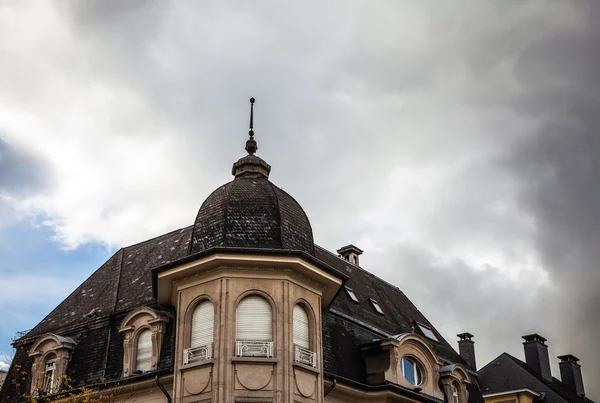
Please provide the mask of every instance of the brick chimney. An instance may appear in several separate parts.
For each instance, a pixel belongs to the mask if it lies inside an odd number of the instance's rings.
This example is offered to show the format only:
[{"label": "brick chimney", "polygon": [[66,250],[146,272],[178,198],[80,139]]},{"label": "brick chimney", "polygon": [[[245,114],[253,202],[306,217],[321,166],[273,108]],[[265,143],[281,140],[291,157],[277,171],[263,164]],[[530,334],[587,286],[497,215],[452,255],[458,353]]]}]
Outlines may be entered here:
[{"label": "brick chimney", "polygon": [[345,260],[359,267],[359,256],[364,252],[354,245],[350,244],[341,248],[337,250],[337,253]]},{"label": "brick chimney", "polygon": [[557,357],[561,360],[559,363],[562,383],[568,388],[574,392],[579,396],[585,396],[582,374],[581,371],[581,367],[578,363],[579,359],[571,354],[568,355],[564,355]]},{"label": "brick chimney", "polygon": [[552,380],[552,376],[549,361],[548,346],[544,343],[548,340],[537,334],[530,334],[521,337],[526,341],[522,344],[524,345],[525,358],[527,366],[544,379],[550,381]]},{"label": "brick chimney", "polygon": [[473,335],[467,332],[456,335],[460,338],[458,342],[460,355],[465,361],[473,370],[477,370],[476,365],[476,361],[473,337]]}]

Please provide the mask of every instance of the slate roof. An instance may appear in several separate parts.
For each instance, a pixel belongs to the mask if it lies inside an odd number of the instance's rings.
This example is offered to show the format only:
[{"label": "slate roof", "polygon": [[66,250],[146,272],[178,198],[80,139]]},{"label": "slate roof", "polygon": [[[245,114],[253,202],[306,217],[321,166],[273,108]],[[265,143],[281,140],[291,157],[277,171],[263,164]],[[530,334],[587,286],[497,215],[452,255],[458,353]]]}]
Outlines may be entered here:
[{"label": "slate roof", "polygon": [[[445,363],[460,363],[469,367],[460,356],[398,287],[388,283],[369,272],[338,257],[320,246],[315,246],[316,257],[349,277],[346,285],[352,288],[360,303],[353,302],[343,288],[323,314],[323,358],[325,371],[359,382],[364,382],[365,374],[364,362],[360,350],[357,346],[402,333],[419,332],[417,323],[427,325],[437,337],[439,343],[432,341],[428,343]],[[377,313],[369,302],[369,298],[375,298],[384,312],[383,316]]]},{"label": "slate roof", "polygon": [[544,403],[562,403],[566,402],[579,403],[594,403],[588,397],[582,398],[564,386],[561,381],[553,377],[551,381],[547,381],[538,375],[529,368],[526,363],[507,353],[503,353],[484,367],[479,370],[479,381],[482,394],[485,395],[526,388],[530,389],[536,392],[541,392],[545,393]]},{"label": "slate roof", "polygon": [[298,250],[314,255],[314,245],[311,225],[305,212],[295,199],[260,174],[245,174],[218,188],[202,204],[194,224],[190,253],[194,254],[213,247],[233,247]]},{"label": "slate roof", "polygon": [[[112,381],[120,379],[122,371],[123,338],[118,332],[118,327],[129,311],[140,306],[148,306],[164,312],[172,318],[176,315],[173,309],[157,305],[152,292],[152,269],[173,262],[187,258],[194,227],[189,226],[119,250],[33,329],[17,342],[18,348],[14,362],[30,368],[32,362],[26,353],[37,337],[48,332],[71,338],[77,343],[69,365],[69,373],[75,387],[96,384],[103,378]],[[401,290],[365,270],[346,261],[318,246],[313,245],[314,257],[350,278],[346,283],[353,288],[361,303],[355,304],[342,289],[328,308],[323,311],[323,355],[325,375],[365,384],[365,369],[359,345],[416,329],[416,322],[429,326],[440,342],[429,342],[444,362],[466,364]],[[166,332],[158,371],[172,371],[175,338],[172,319]],[[281,205],[296,203],[282,191],[265,188],[264,182],[247,179],[240,181],[241,186],[225,187],[226,191],[237,191],[254,186],[273,195]],[[14,384],[9,380],[1,391],[5,399],[14,394]],[[376,298],[386,315],[379,315],[373,309],[367,298]]]}]

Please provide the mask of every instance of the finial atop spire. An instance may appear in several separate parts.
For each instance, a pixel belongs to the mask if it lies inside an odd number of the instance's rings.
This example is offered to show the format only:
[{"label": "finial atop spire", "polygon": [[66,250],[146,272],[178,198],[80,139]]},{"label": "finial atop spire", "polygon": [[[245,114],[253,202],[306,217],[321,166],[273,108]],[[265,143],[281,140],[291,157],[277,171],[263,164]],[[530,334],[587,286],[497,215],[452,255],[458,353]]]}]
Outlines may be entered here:
[{"label": "finial atop spire", "polygon": [[258,149],[257,144],[258,143],[254,140],[253,121],[253,107],[255,102],[255,98],[251,96],[250,100],[251,108],[250,121],[249,140],[247,140],[245,149],[248,153],[250,155],[254,155]]}]

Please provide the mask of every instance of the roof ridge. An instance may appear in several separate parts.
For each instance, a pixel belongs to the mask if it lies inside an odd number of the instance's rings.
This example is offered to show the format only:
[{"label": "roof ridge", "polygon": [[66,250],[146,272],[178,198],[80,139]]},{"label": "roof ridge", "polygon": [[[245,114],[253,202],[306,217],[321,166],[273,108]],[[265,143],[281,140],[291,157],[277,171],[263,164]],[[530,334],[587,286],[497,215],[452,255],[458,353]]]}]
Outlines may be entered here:
[{"label": "roof ridge", "polygon": [[[43,318],[26,334],[17,340],[26,338],[35,330],[60,307],[66,301],[78,291],[83,287],[86,282],[112,260],[117,254],[123,250],[123,248],[120,248],[107,260],[99,267],[95,270],[70,293]],[[52,332],[60,328],[59,326],[58,328],[49,330],[47,333]]]},{"label": "roof ridge", "polygon": [[315,243],[315,247],[316,247],[328,253],[346,264],[350,264],[354,267],[371,276],[377,278],[377,279],[402,293],[404,295],[405,295],[403,291],[397,286],[380,277],[365,269],[360,266],[353,264],[352,263],[341,258],[337,255],[323,247]]},{"label": "roof ridge", "polygon": [[194,226],[193,225],[193,224],[173,230],[172,230],[163,234],[155,236],[146,240],[133,244],[126,246],[121,247],[120,249],[126,249],[135,247],[147,243],[154,241],[159,238],[170,235],[177,232],[180,232],[187,229]]},{"label": "roof ridge", "polygon": [[282,217],[279,199],[277,192],[275,189],[275,185],[267,178],[265,178],[265,179],[270,186],[271,191],[273,196],[275,200],[276,207],[278,220],[278,225],[279,241],[282,247],[283,248],[284,248],[284,244],[283,240],[284,240],[282,228]]}]

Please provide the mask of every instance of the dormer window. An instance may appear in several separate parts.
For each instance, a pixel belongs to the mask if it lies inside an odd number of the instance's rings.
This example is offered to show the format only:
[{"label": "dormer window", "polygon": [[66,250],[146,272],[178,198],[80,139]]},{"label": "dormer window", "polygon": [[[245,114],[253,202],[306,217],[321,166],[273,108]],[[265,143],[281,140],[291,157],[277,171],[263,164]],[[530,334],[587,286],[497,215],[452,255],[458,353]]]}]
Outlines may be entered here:
[{"label": "dormer window", "polygon": [[44,395],[54,393],[56,386],[56,357],[51,355],[51,358],[47,360],[45,367],[44,377],[43,381],[42,390]]},{"label": "dormer window", "polygon": [[136,365],[135,370],[141,372],[146,372],[152,370],[152,333],[150,329],[145,329],[139,334],[137,342],[136,361]]},{"label": "dormer window", "polygon": [[75,348],[76,344],[73,339],[53,334],[47,334],[40,337],[33,345],[29,352],[29,356],[35,358],[31,370],[31,386],[30,391],[31,397],[36,397],[54,394],[60,389],[63,375],[66,374],[71,352]]},{"label": "dormer window", "polygon": [[458,388],[455,382],[453,382],[452,385],[452,403],[459,403],[459,393]]},{"label": "dormer window", "polygon": [[147,307],[141,307],[131,312],[124,318],[119,331],[123,336],[123,376],[127,377],[138,373],[157,370],[159,361],[166,324],[168,323],[168,317],[164,314]]},{"label": "dormer window", "polygon": [[359,303],[359,301],[354,292],[353,289],[348,286],[345,286],[345,290],[348,295],[353,302],[358,303]]},{"label": "dormer window", "polygon": [[423,324],[417,323],[418,326],[423,335],[429,339],[439,343],[439,341],[431,329]]},{"label": "dormer window", "polygon": [[378,313],[382,315],[384,315],[384,313],[380,306],[376,300],[372,298],[369,298],[369,300],[371,303],[373,307],[376,311]]},{"label": "dormer window", "polygon": [[422,376],[422,371],[418,362],[414,359],[410,357],[403,357],[401,361],[401,370],[404,377],[409,383],[416,386],[420,385],[423,379]]}]

